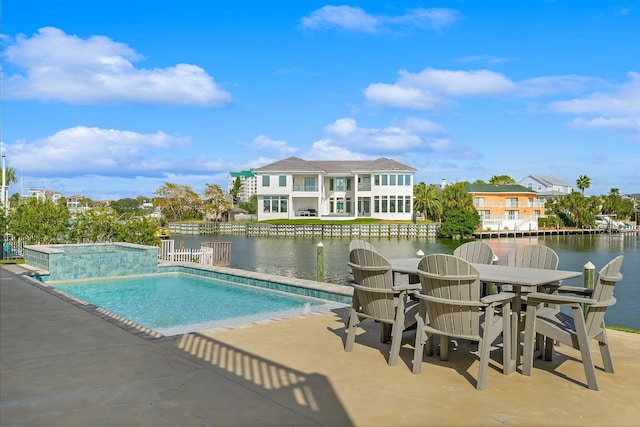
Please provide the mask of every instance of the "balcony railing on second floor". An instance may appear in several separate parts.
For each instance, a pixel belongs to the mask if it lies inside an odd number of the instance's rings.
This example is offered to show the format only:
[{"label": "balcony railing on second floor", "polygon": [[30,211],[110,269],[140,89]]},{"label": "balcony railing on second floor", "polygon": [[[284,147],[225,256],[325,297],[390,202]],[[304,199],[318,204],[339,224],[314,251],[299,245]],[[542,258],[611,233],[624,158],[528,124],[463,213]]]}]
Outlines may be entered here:
[{"label": "balcony railing on second floor", "polygon": [[358,186],[358,191],[371,191],[371,183],[359,183]]},{"label": "balcony railing on second floor", "polygon": [[318,186],[314,185],[293,185],[293,191],[315,192],[319,191],[318,190]]}]

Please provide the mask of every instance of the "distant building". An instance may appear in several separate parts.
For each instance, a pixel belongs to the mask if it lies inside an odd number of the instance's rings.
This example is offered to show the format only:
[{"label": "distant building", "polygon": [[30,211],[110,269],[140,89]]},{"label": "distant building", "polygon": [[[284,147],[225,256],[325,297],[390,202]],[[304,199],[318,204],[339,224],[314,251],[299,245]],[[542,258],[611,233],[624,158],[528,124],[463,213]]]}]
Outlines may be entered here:
[{"label": "distant building", "polygon": [[545,215],[544,202],[539,200],[535,191],[522,185],[469,184],[465,189],[473,196],[473,203],[481,217],[481,230],[538,230],[538,218]]},{"label": "distant building", "polygon": [[322,219],[353,219],[360,216],[393,220],[411,220],[413,213],[413,177],[416,171],[411,167],[387,158],[363,161],[310,161],[291,157],[254,170],[258,183],[257,187],[258,201],[258,220],[285,218],[289,219],[312,216],[316,216]]},{"label": "distant building", "polygon": [[83,195],[73,194],[75,195],[70,195],[67,199],[67,206],[71,211],[80,210],[83,208],[82,204],[82,200],[84,197]]},{"label": "distant building", "polygon": [[536,192],[539,200],[543,202],[548,199],[554,196],[562,196],[567,195],[573,192],[573,187],[569,184],[556,178],[548,176],[533,175],[529,175],[518,182],[518,184]]},{"label": "distant building", "polygon": [[255,175],[252,170],[244,170],[246,171],[234,172],[230,172],[228,178],[228,190],[229,194],[234,187],[236,179],[240,177],[241,186],[237,198],[239,201],[246,202],[252,197],[250,196],[257,194],[257,179]]}]

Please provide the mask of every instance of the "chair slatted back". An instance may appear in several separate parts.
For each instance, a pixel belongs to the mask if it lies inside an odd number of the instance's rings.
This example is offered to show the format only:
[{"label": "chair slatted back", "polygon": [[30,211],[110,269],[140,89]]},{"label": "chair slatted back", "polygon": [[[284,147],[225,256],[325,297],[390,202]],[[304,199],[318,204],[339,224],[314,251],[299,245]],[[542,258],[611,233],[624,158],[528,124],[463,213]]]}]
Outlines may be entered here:
[{"label": "chair slatted back", "polygon": [[487,244],[480,241],[473,241],[462,244],[454,250],[454,256],[461,258],[471,263],[492,264],[494,257],[494,250]]},{"label": "chair slatted back", "polygon": [[372,317],[379,319],[393,320],[395,318],[393,286],[393,273],[390,264],[386,258],[374,250],[362,248],[358,248],[350,251],[349,256],[349,265],[352,271],[356,285],[355,290],[357,293],[358,299],[364,313]]},{"label": "chair slatted back", "polygon": [[[507,257],[507,265],[510,266],[542,269],[557,270],[559,262],[559,258],[556,252],[552,249],[543,245],[525,245],[517,248],[509,253]],[[520,288],[522,293],[534,292],[537,291],[537,287],[530,287],[524,286]],[[508,285],[505,289],[511,289]]]},{"label": "chair slatted back", "polygon": [[349,247],[349,252],[350,252],[355,249],[368,249],[375,252],[378,252],[376,248],[369,242],[364,240],[358,239],[353,239],[355,240],[351,240]]},{"label": "chair slatted back", "polygon": [[427,311],[430,326],[446,335],[451,335],[461,337],[471,337],[476,340],[480,335],[480,309],[483,305],[480,301],[481,284],[477,270],[468,262],[458,257],[446,254],[432,254],[424,257],[419,263],[418,270],[424,296],[427,303]]},{"label": "chair slatted back", "polygon": [[507,259],[507,265],[511,266],[522,267],[556,270],[559,262],[559,257],[553,249],[543,245],[529,245],[525,246],[519,247],[509,253]]},{"label": "chair slatted back", "polygon": [[613,295],[615,284],[622,279],[622,275],[620,271],[624,256],[620,255],[609,262],[599,271],[591,298],[604,304],[588,305],[585,317],[586,327],[588,336],[593,336],[599,332],[602,328],[603,323],[606,310],[609,305],[613,305],[615,302]]}]

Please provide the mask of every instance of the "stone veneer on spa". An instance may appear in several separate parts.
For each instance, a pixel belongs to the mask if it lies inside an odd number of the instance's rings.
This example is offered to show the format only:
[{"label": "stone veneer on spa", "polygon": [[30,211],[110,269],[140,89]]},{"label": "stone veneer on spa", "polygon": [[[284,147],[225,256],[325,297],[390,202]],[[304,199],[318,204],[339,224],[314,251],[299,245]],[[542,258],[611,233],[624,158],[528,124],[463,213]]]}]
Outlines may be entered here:
[{"label": "stone veneer on spa", "polygon": [[97,244],[70,244],[35,245],[25,246],[24,253],[25,263],[44,271],[38,274],[40,280],[45,281],[72,280],[157,273],[158,259],[158,248],[154,246],[148,246],[126,243],[99,243]]}]

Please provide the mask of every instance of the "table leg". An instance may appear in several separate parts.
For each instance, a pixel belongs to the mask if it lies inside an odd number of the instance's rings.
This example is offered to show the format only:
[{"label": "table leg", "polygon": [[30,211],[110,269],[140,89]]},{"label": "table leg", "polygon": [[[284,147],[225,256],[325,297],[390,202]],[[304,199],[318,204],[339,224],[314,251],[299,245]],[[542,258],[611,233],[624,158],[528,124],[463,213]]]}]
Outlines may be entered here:
[{"label": "table leg", "polygon": [[515,362],[515,369],[520,363],[520,345],[521,325],[520,321],[521,309],[521,293],[519,287],[513,286],[514,292],[516,296],[513,306],[512,315],[512,345],[512,352],[511,356]]}]

